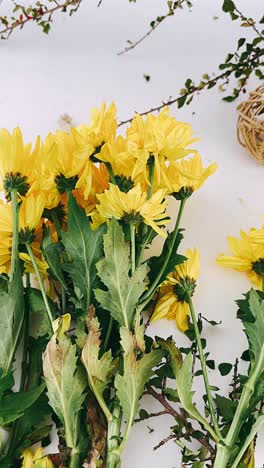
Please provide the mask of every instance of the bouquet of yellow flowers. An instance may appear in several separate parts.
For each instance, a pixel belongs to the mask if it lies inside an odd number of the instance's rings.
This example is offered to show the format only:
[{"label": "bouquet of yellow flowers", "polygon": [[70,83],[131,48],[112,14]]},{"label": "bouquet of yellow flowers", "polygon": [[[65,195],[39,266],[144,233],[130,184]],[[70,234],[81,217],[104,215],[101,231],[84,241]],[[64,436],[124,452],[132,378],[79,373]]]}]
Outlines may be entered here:
[{"label": "bouquet of yellow flowers", "polygon": [[[0,467],[61,467],[80,468],[85,462],[90,467],[120,468],[122,455],[135,420],[152,417],[138,404],[144,392],[152,395],[174,419],[172,435],[182,449],[182,462],[197,468],[212,466],[219,468],[254,465],[254,438],[264,419],[262,412],[264,359],[264,294],[253,290],[239,302],[239,317],[243,322],[249,342],[247,357],[250,361],[247,377],[236,374],[235,390],[228,398],[220,396],[217,389],[209,384],[207,369],[212,364],[205,349],[206,341],[201,337],[203,321],[200,315],[196,316],[192,300],[200,267],[199,251],[195,248],[180,255],[179,248],[183,235],[181,220],[184,209],[190,198],[216,170],[216,163],[204,168],[200,156],[193,146],[195,139],[190,124],[177,121],[166,108],[158,116],[148,115],[145,120],[137,114],[123,136],[117,134],[116,107],[112,104],[93,111],[90,125],[81,125],[66,132],[58,131],[42,140],[38,137],[34,146],[24,143],[20,129],[0,131],[0,186],[4,196],[0,206],[0,410],[1,430],[5,435],[0,446]],[[247,235],[243,233],[241,241],[229,240],[236,257],[219,257],[218,262],[246,272],[260,289],[264,275],[264,230],[253,230]],[[148,323],[162,318],[174,320],[179,330],[190,338],[190,348],[178,349],[171,337],[166,340],[147,336]],[[202,375],[205,383],[205,417],[200,412],[193,401],[192,382],[196,375]],[[59,437],[58,453],[49,455],[42,452],[55,422]],[[149,256],[148,250],[156,236],[161,236],[164,245],[159,256]],[[178,210],[174,227],[167,212],[168,199],[173,198]],[[219,367],[224,376],[231,371],[232,365],[223,362]],[[200,449],[194,451],[189,445],[193,439],[200,443]],[[176,386],[167,387],[167,378],[176,380]],[[14,388],[14,371],[19,368],[20,372]],[[41,447],[34,451],[31,447],[37,441]]]}]

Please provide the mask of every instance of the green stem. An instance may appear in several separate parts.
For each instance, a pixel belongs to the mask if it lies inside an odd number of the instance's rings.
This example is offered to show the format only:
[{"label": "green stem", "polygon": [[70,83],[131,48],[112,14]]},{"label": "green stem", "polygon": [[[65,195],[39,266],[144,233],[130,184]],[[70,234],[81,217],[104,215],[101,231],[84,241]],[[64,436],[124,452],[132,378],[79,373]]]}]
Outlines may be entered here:
[{"label": "green stem", "polygon": [[80,453],[78,449],[72,449],[70,457],[70,463],[69,468],[80,468]]},{"label": "green stem", "polygon": [[26,283],[25,306],[24,329],[23,352],[21,370],[20,391],[24,390],[25,388],[27,378],[28,356],[28,352],[29,330],[29,315],[30,311],[29,307],[30,307],[29,303],[30,297],[30,273],[26,273]]},{"label": "green stem", "polygon": [[57,233],[59,242],[62,238],[61,233],[61,227],[60,222],[57,215],[53,212],[55,211],[51,211],[51,218],[55,226]]},{"label": "green stem", "polygon": [[156,277],[150,288],[143,296],[140,302],[141,308],[142,309],[146,306],[155,292],[165,271],[166,271],[167,265],[169,261],[174,248],[174,246],[179,229],[181,219],[186,201],[186,199],[182,199],[184,200],[181,200],[179,209],[175,225],[170,244],[169,244],[166,257],[165,257],[163,265]]},{"label": "green stem", "polygon": [[155,160],[153,156],[151,156],[148,164],[149,168],[149,184],[147,194],[147,199],[149,199],[152,197],[153,189],[154,176],[155,166]]},{"label": "green stem", "polygon": [[108,422],[107,445],[107,453],[106,468],[121,468],[121,463],[120,454],[118,453],[120,432],[122,420],[122,411],[121,406],[116,402],[112,413],[113,417],[112,420]]},{"label": "green stem", "polygon": [[114,320],[113,319],[111,316],[110,318],[107,331],[103,346],[104,351],[106,351],[108,347],[109,341],[111,336],[113,325]]},{"label": "green stem", "polygon": [[217,418],[215,411],[213,400],[211,393],[210,387],[207,370],[206,360],[203,351],[202,343],[198,326],[191,296],[188,293],[188,302],[192,320],[194,328],[197,344],[199,354],[200,358],[203,375],[204,382],[210,411],[214,428],[217,436],[221,441],[222,435],[219,428]]},{"label": "green stem", "polygon": [[241,396],[234,416],[232,420],[232,424],[224,441],[224,446],[219,444],[217,447],[217,453],[215,461],[214,468],[224,468],[226,467],[238,437],[240,431],[244,421],[244,416],[248,408],[250,400],[254,391],[257,382],[261,374],[263,369],[264,355],[264,346],[263,344],[260,355],[252,370],[247,382],[244,384]]},{"label": "green stem", "polygon": [[135,260],[136,256],[135,241],[135,225],[131,223],[130,225],[130,229],[131,247],[131,271],[132,275],[134,274],[136,266]]},{"label": "green stem", "polygon": [[[152,229],[147,227],[145,224],[144,228],[145,227],[147,228],[145,238],[143,242],[139,245],[136,261],[136,267],[138,267],[142,262],[143,257],[146,246],[148,243],[151,235]],[[144,233],[143,234],[144,236]]]},{"label": "green stem", "polygon": [[38,268],[32,249],[29,243],[25,244],[29,255],[36,274],[38,280],[42,295],[43,299],[51,326],[52,328],[53,317],[49,304],[44,285]]},{"label": "green stem", "polygon": [[11,261],[11,265],[10,280],[13,282],[16,269],[18,258],[18,253],[19,231],[19,208],[17,190],[13,190],[12,189],[11,194],[12,215],[13,223],[12,244]]},{"label": "green stem", "polygon": [[110,163],[108,162],[106,162],[104,163],[108,171],[111,183],[115,185],[116,185],[116,182],[112,167]]},{"label": "green stem", "polygon": [[264,274],[260,275],[262,276],[262,290],[264,293]]},{"label": "green stem", "polygon": [[62,312],[63,316],[66,312],[66,305],[67,307],[66,298],[66,292],[63,286],[61,286],[61,300]]}]

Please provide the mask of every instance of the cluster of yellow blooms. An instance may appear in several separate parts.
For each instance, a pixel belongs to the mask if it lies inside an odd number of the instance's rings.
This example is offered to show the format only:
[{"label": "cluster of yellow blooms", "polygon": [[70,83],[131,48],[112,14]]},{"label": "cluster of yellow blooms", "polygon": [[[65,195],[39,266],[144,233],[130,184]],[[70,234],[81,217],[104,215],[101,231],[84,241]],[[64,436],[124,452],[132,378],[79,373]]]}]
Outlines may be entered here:
[{"label": "cluster of yellow blooms", "polygon": [[227,238],[230,249],[234,255],[227,255],[221,254],[217,259],[217,263],[222,266],[246,273],[250,281],[260,290],[264,288],[264,226],[259,229],[251,228],[248,233],[241,231],[240,238],[230,237]]},{"label": "cluster of yellow blooms", "polygon": [[[157,116],[149,115],[144,119],[137,114],[127,129],[125,136],[117,135],[116,107],[113,103],[107,108],[104,103],[100,110],[93,110],[90,125],[81,125],[66,132],[58,131],[54,134],[50,134],[42,141],[38,138],[34,147],[24,143],[20,129],[16,128],[12,134],[5,130],[0,130],[0,190],[5,192],[6,200],[0,203],[0,273],[8,273],[10,269],[10,262],[12,238],[12,208],[10,202],[10,194],[14,185],[18,188],[18,195],[21,202],[19,213],[19,230],[20,258],[24,261],[26,271],[33,271],[29,255],[23,247],[23,243],[30,243],[38,264],[41,274],[45,276],[47,265],[42,255],[41,248],[43,224],[48,224],[56,238],[56,225],[66,226],[67,212],[67,191],[72,191],[78,203],[91,219],[93,229],[113,217],[138,226],[141,221],[165,238],[167,235],[163,228],[170,221],[166,211],[168,196],[172,195],[177,199],[188,198],[216,169],[216,163],[204,169],[199,153],[190,147],[196,140],[193,136],[192,128],[189,124],[180,122],[170,115],[167,107]],[[177,276],[182,274],[185,267],[187,276],[192,273],[184,265],[169,277],[160,290],[160,299],[157,304],[153,319],[164,317],[172,318],[176,316],[178,325],[181,330],[186,330],[186,316],[181,309],[187,304],[173,304],[172,294]],[[198,253],[194,250],[194,280],[198,272]]]}]

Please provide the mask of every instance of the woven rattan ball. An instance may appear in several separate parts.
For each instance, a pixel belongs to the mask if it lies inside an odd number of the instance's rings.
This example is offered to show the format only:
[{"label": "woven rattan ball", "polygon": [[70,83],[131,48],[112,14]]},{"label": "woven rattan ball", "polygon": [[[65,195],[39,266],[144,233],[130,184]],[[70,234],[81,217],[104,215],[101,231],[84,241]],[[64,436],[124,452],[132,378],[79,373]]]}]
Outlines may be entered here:
[{"label": "woven rattan ball", "polygon": [[239,114],[237,126],[237,132],[238,140],[242,146],[244,146],[248,153],[260,163],[264,165],[264,85],[262,85],[254,91],[250,93],[248,100],[241,103],[238,107]]}]

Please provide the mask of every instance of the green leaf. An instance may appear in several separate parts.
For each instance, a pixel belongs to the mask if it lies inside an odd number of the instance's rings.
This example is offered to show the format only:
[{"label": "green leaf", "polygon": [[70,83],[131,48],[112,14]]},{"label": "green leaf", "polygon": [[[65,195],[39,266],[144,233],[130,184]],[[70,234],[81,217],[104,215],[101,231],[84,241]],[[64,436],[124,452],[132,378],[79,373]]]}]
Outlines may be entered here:
[{"label": "green leaf", "polygon": [[68,447],[73,447],[75,442],[75,429],[77,425],[78,414],[83,404],[85,397],[84,391],[86,386],[85,380],[81,367],[77,364],[76,345],[72,344],[70,339],[65,334],[57,341],[54,335],[48,344],[43,356],[43,372],[47,385],[49,402],[54,411],[64,426],[66,442]]},{"label": "green leaf", "polygon": [[109,383],[116,369],[116,361],[113,361],[111,350],[107,351],[99,358],[101,340],[100,339],[100,325],[98,319],[95,317],[88,317],[88,330],[89,332],[84,346],[82,352],[82,361],[86,369],[88,376],[89,385],[104,412],[107,419],[111,421],[112,416],[105,402],[103,395],[104,391]]},{"label": "green leaf", "polygon": [[224,0],[222,7],[222,10],[225,12],[233,12],[235,8],[235,5],[233,1],[231,0]]},{"label": "green leaf", "polygon": [[[123,375],[117,374],[115,378],[115,386],[119,400],[124,412],[128,425],[132,425],[139,406],[139,401],[143,393],[146,383],[149,381],[153,374],[153,368],[159,364],[163,354],[161,350],[156,350],[144,355],[141,359],[137,360],[136,353],[132,346],[129,352],[127,348],[127,329],[121,328],[120,332],[121,336],[121,342],[123,349],[128,351],[128,352],[124,354],[124,364]],[[131,337],[133,336],[129,331]]]},{"label": "green leaf", "polygon": [[13,434],[12,441],[9,452],[17,459],[26,448],[48,436],[51,430],[52,424],[51,416],[52,410],[48,403],[47,395],[41,394],[39,398],[29,407],[19,419],[16,424],[16,430]]},{"label": "green leaf", "polygon": [[12,393],[8,395],[1,398],[0,409],[0,425],[2,426],[14,421],[22,416],[26,409],[30,407],[39,397],[45,388],[45,383],[43,382],[42,384],[34,388],[27,392],[20,392]]},{"label": "green leaf", "polygon": [[104,258],[97,263],[97,268],[99,276],[102,281],[107,288],[107,291],[96,289],[95,294],[96,299],[104,309],[108,310],[113,318],[118,321],[120,325],[128,328],[132,327],[134,319],[136,307],[139,299],[144,291],[146,283],[147,268],[145,263],[137,268],[132,276],[130,276],[131,263],[130,260],[130,250],[129,243],[124,240],[124,235],[121,227],[114,217],[108,225],[107,233],[104,236]]},{"label": "green leaf", "polygon": [[[168,235],[164,243],[162,251],[160,255],[151,257],[148,261],[149,271],[148,275],[150,284],[149,287],[150,288],[157,275],[157,272],[160,271],[164,263],[167,253],[170,248],[173,236],[173,232],[168,234]],[[176,266],[182,263],[186,260],[186,257],[178,254],[177,253],[178,248],[183,237],[181,230],[180,230],[177,235],[171,255],[164,272],[160,279],[159,285],[166,279],[167,275],[174,271]]]},{"label": "green leaf", "polygon": [[215,397],[216,404],[220,414],[226,422],[228,422],[232,420],[235,413],[236,407],[237,406],[235,402],[225,397],[216,394]]},{"label": "green leaf", "polygon": [[253,323],[245,321],[243,322],[248,339],[249,343],[249,349],[252,357],[253,354],[255,362],[260,360],[261,358],[263,363],[262,368],[264,365],[264,344],[263,340],[264,332],[264,301],[260,299],[256,291],[252,289],[249,295],[249,304],[250,310],[254,319]]},{"label": "green leaf", "polygon": [[186,357],[181,367],[177,373],[177,388],[179,397],[183,407],[188,414],[202,424],[209,432],[212,436],[215,441],[217,439],[215,434],[209,423],[206,420],[199,412],[193,402],[193,397],[195,392],[191,390],[192,388],[192,379],[193,381],[192,370],[193,358],[190,352]]},{"label": "green leaf", "polygon": [[96,264],[102,256],[103,233],[105,232],[105,225],[101,225],[98,229],[92,231],[88,217],[86,215],[85,210],[80,208],[72,194],[69,194],[68,207],[68,232],[62,232],[62,240],[68,255],[71,259],[71,263],[63,263],[63,269],[69,273],[74,285],[76,295],[81,302],[85,314],[91,302],[92,296],[92,292],[95,282],[97,273],[96,268]]},{"label": "green leaf", "polygon": [[257,434],[264,423],[264,416],[262,413],[257,419],[253,425],[250,433],[247,437],[243,444],[242,449],[241,447],[240,451],[232,465],[231,468],[236,468],[241,460],[246,450]]},{"label": "green leaf", "polygon": [[[47,335],[50,338],[52,335],[52,330],[50,322],[46,312],[46,307],[44,303],[42,294],[40,290],[34,288],[30,288],[25,292],[28,293],[28,296],[30,312],[30,336],[36,338]],[[49,303],[51,311],[55,313],[55,305],[53,301],[48,298]]]},{"label": "green leaf", "polygon": [[218,368],[221,375],[224,376],[228,375],[231,371],[233,367],[234,366],[230,363],[223,363],[219,364]]},{"label": "green leaf", "polygon": [[2,377],[8,374],[11,368],[16,350],[19,343],[24,317],[24,300],[23,287],[21,275],[19,268],[17,268],[14,280],[9,283],[8,292],[1,290],[0,293],[0,312],[1,310],[0,319],[0,369],[2,372]]},{"label": "green leaf", "polygon": [[15,383],[13,375],[13,372],[10,371],[9,373],[2,377],[1,375],[0,378],[0,400],[1,398],[1,394],[2,394],[7,390],[11,389],[14,385]]},{"label": "green leaf", "polygon": [[44,243],[42,248],[45,259],[49,266],[49,268],[54,277],[58,280],[64,289],[67,290],[67,285],[64,278],[62,266],[64,262],[64,248],[62,242],[58,242],[54,243],[51,238],[49,244],[46,237],[46,242]]}]

